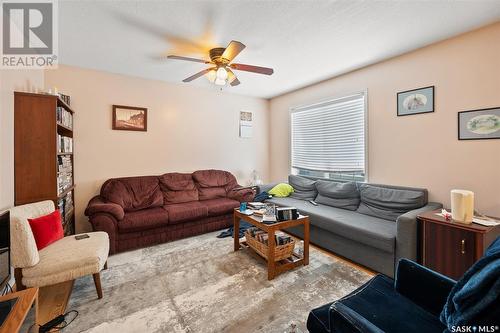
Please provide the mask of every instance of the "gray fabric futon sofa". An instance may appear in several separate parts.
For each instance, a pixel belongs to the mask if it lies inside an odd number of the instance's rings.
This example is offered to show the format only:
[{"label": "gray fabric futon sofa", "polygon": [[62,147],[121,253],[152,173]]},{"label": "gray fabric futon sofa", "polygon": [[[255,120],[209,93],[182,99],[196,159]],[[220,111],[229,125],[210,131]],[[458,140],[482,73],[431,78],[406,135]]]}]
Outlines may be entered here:
[{"label": "gray fabric futon sofa", "polygon": [[[292,206],[297,208],[299,212],[310,217],[310,241],[314,244],[389,276],[394,278],[395,264],[402,258],[417,260],[417,215],[426,211],[437,209],[443,206],[439,203],[428,202],[428,193],[426,189],[365,183],[350,182],[344,183],[325,180],[314,180],[294,175],[289,175],[289,184],[294,188],[294,192],[288,197],[282,198],[274,197],[265,201],[281,206]],[[299,237],[303,237],[303,227],[297,227],[286,230]],[[260,192],[269,191],[275,184],[259,186]],[[309,200],[314,200],[318,205],[314,206]]]}]

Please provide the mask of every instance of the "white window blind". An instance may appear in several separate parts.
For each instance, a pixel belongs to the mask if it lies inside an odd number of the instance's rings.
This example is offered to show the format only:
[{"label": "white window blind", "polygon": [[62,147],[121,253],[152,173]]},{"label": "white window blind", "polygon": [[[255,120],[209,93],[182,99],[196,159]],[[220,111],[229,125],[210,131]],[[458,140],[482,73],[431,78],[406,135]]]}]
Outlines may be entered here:
[{"label": "white window blind", "polygon": [[330,178],[336,178],[348,180],[364,180],[365,170],[365,93],[360,93],[349,96],[316,104],[293,109],[291,115],[292,170],[294,173],[312,176]]}]

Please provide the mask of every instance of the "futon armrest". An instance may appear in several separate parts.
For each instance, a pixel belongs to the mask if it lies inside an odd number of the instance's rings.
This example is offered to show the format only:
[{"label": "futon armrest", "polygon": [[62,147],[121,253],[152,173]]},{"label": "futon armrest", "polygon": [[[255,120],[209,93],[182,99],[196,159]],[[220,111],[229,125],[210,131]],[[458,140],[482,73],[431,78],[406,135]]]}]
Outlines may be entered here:
[{"label": "futon armrest", "polygon": [[437,316],[439,315],[445,304],[449,293],[456,282],[449,278],[412,261],[405,259],[401,259],[398,265],[395,280],[395,290],[429,312]]},{"label": "futon armrest", "polygon": [[362,316],[352,309],[345,305],[340,302],[335,302],[330,306],[329,319],[329,326],[331,332],[347,332],[370,333],[384,333],[384,332],[364,317]]},{"label": "futon armrest", "polygon": [[238,187],[233,189],[228,192],[228,198],[236,200],[240,202],[248,202],[253,201],[253,200],[255,196],[255,191],[253,188],[245,187]]},{"label": "futon armrest", "polygon": [[417,216],[425,212],[442,208],[442,203],[429,202],[426,206],[413,210],[401,215],[397,218],[396,225],[397,232],[396,235],[396,247],[395,264],[397,264],[400,259],[404,258],[412,260],[417,260]]},{"label": "futon armrest", "polygon": [[114,203],[109,202],[105,202],[102,197],[98,196],[92,198],[89,203],[85,211],[85,216],[91,216],[100,213],[106,213],[112,215],[118,222],[124,218],[124,212],[123,208],[119,205]]},{"label": "futon armrest", "polygon": [[259,185],[257,187],[257,194],[264,192],[268,192],[274,187],[280,183],[276,182],[274,183],[265,184]]}]

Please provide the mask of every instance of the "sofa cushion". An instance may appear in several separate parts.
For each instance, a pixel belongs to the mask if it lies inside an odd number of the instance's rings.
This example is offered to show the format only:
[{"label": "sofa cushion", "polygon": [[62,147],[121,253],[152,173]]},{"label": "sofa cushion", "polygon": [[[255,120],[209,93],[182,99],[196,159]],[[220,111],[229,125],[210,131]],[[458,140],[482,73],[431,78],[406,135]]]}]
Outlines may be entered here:
[{"label": "sofa cushion", "polygon": [[171,191],[176,191],[191,190],[196,188],[194,181],[192,177],[192,174],[188,173],[166,173],[159,177],[160,184],[162,188]]},{"label": "sofa cushion", "polygon": [[315,206],[306,201],[290,198],[273,198],[266,201],[281,206],[289,206],[296,207],[300,213],[310,216],[310,224],[319,228],[325,230],[343,237],[393,254],[395,249],[396,224],[390,221],[374,217],[361,214],[357,212],[320,204]]},{"label": "sofa cushion", "polygon": [[176,204],[170,204],[163,207],[168,211],[169,220],[169,224],[175,224],[198,219],[203,218],[208,216],[208,207],[197,200],[193,202],[184,203]]},{"label": "sofa cushion", "polygon": [[142,176],[140,177],[132,177],[111,179],[105,182],[101,188],[101,196],[107,200],[122,206],[125,212],[135,211],[153,207],[161,207],[163,204],[163,196],[159,184],[159,180],[157,176]]},{"label": "sofa cushion", "polygon": [[28,287],[41,287],[74,280],[80,277],[96,273],[102,270],[108,258],[109,248],[109,235],[105,232],[89,232],[89,238],[76,240],[74,236],[65,237],[57,241],[43,249],[39,252],[40,259],[38,264],[31,267],[27,267],[22,270],[23,275],[22,280],[23,284]]},{"label": "sofa cushion", "polygon": [[344,183],[320,180],[315,183],[318,194],[315,200],[318,204],[322,204],[335,207],[351,210],[355,210],[358,208],[360,201],[360,195],[356,183],[352,182]]},{"label": "sofa cushion", "polygon": [[199,194],[199,200],[207,200],[227,197],[227,193],[234,188],[238,186],[236,179],[230,172],[219,170],[200,170],[196,171],[192,174],[198,188]]},{"label": "sofa cushion", "polygon": [[357,319],[364,319],[382,332],[413,332],[417,333],[424,332],[433,332],[440,333],[446,331],[446,327],[440,322],[438,317],[433,315],[414,303],[409,299],[398,293],[394,288],[394,280],[382,275],[377,276],[347,296],[337,301],[332,304],[332,317],[330,320],[334,326],[329,328],[331,332],[346,332],[359,331],[359,327],[356,323],[350,316],[349,310],[356,314]]},{"label": "sofa cushion", "polygon": [[216,216],[228,214],[233,212],[233,209],[239,207],[240,203],[236,200],[225,198],[220,198],[216,199],[205,200],[201,203],[206,206],[208,210],[208,216]]},{"label": "sofa cushion", "polygon": [[315,185],[316,181],[303,177],[295,175],[289,175],[288,180],[289,180],[289,184],[293,187],[294,191],[290,196],[293,198],[305,200],[313,200],[317,195],[317,191]]},{"label": "sofa cushion", "polygon": [[217,187],[222,187],[226,189],[226,191],[235,187],[237,187],[237,183],[236,179],[230,172],[219,170],[214,170],[203,170],[195,171],[192,175],[198,186],[198,187],[202,188]]},{"label": "sofa cushion", "polygon": [[427,202],[426,190],[411,189],[393,188],[369,184],[360,184],[360,196],[361,202],[357,211],[362,214],[373,216],[392,221],[396,221],[397,217],[409,211],[423,207]]},{"label": "sofa cushion", "polygon": [[125,214],[123,220],[119,221],[118,226],[119,231],[124,232],[131,232],[145,230],[167,225],[168,221],[168,212],[164,208],[160,207],[150,208],[133,212],[129,212]]},{"label": "sofa cushion", "polygon": [[227,193],[224,187],[210,187],[208,188],[200,188],[198,189],[199,195],[199,200],[207,200],[227,197]]},{"label": "sofa cushion", "polygon": [[191,174],[181,173],[168,173],[159,177],[160,187],[164,197],[164,203],[167,204],[181,203],[194,201],[198,201],[199,197],[198,191],[196,187],[193,179]]}]

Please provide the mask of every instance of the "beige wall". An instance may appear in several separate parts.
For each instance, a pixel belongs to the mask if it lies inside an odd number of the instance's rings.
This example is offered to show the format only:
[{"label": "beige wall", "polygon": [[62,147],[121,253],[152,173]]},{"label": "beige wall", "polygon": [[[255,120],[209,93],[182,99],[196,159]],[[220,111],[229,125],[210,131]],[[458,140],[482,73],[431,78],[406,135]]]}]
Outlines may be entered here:
[{"label": "beige wall", "polygon": [[14,203],[14,98],[13,91],[37,92],[43,90],[44,74],[43,70],[0,70],[0,154],[1,158],[0,169],[0,210],[10,208]]},{"label": "beige wall", "polygon": [[[500,106],[500,22],[482,29],[361,69],[273,99],[270,104],[271,118],[270,153],[272,157],[271,170],[271,180],[276,181],[286,179],[290,169],[289,154],[289,108],[362,90],[368,89],[369,129],[368,141],[369,157],[369,182],[427,187],[430,192],[430,199],[442,202],[449,207],[449,191],[454,188],[470,189],[475,192],[477,210],[500,217],[500,140],[457,141],[457,111]],[[396,92],[431,85],[435,85],[435,113],[401,117],[396,117]]]},{"label": "beige wall", "polygon": [[[268,180],[268,100],[241,96],[209,89],[194,88],[188,85],[168,83],[60,65],[59,70],[50,70],[45,72],[45,85],[47,89],[55,86],[62,92],[71,96],[71,104],[75,111],[75,168],[77,223],[77,230],[88,230],[89,226],[83,212],[89,199],[97,194],[104,180],[113,177],[159,174],[170,172],[190,172],[198,169],[213,168],[223,169],[233,172],[243,185],[250,179],[252,170],[256,169],[264,179]],[[128,105],[148,108],[148,132],[116,131],[111,129],[112,104]],[[251,139],[239,139],[239,110],[254,111],[254,133]]]}]

